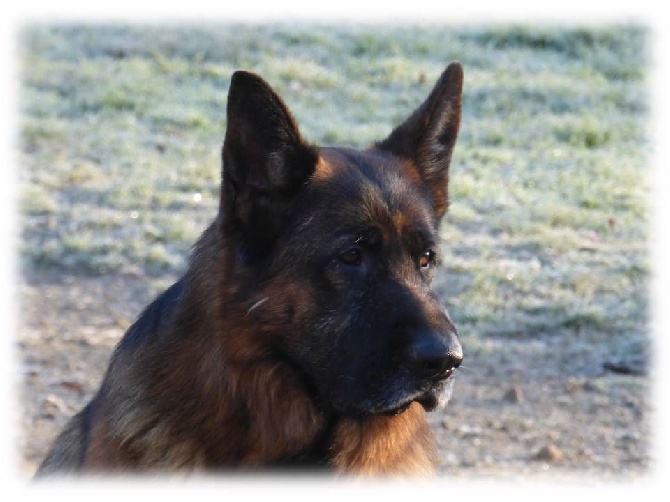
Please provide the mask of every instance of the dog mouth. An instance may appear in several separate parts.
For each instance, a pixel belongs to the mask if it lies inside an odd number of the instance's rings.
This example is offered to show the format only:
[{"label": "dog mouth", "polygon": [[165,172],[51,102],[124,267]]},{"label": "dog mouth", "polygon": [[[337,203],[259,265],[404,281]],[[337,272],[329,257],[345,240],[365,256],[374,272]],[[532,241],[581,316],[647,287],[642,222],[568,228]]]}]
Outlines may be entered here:
[{"label": "dog mouth", "polygon": [[402,414],[415,402],[419,403],[423,407],[425,411],[430,412],[440,407],[440,399],[434,392],[427,392],[415,398],[410,399],[399,406],[380,412],[381,414],[393,416]]},{"label": "dog mouth", "polygon": [[380,412],[380,414],[391,416],[399,415],[405,412],[411,405],[414,401],[415,400],[411,400],[396,408],[388,409],[390,410]]},{"label": "dog mouth", "polygon": [[451,369],[447,374],[441,374],[439,379],[433,378],[419,381],[411,379],[407,379],[405,375],[387,379],[389,383],[382,388],[368,393],[368,395],[358,399],[339,390],[319,392],[315,386],[315,394],[319,396],[318,401],[323,409],[345,416],[358,419],[379,415],[393,416],[402,414],[415,402],[422,406],[426,412],[431,412],[444,407],[450,399],[456,375],[455,369]]},{"label": "dog mouth", "polygon": [[380,414],[390,416],[395,416],[403,413],[415,402],[419,403],[423,407],[425,411],[429,412],[433,411],[439,407],[439,398],[432,393],[426,393],[414,398],[410,399],[398,406],[396,406],[371,414]]},{"label": "dog mouth", "polygon": [[427,412],[433,411],[439,407],[440,407],[440,401],[439,396],[432,393],[429,393],[416,400]]},{"label": "dog mouth", "polygon": [[378,411],[377,413],[388,415],[398,415],[403,413],[410,407],[413,402],[417,402],[423,407],[426,412],[431,412],[444,407],[450,399],[454,383],[454,379],[451,375],[449,379],[435,383],[426,389],[412,396],[401,401],[400,404],[395,404],[382,411]]}]

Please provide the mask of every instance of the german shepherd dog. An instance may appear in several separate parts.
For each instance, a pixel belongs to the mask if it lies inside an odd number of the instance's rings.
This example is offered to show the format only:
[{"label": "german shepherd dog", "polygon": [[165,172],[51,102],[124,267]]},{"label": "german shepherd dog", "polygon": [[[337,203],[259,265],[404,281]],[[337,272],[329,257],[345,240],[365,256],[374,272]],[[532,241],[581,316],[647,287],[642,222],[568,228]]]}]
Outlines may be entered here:
[{"label": "german shepherd dog", "polygon": [[425,101],[385,139],[363,150],[314,146],[304,141],[287,106],[261,77],[245,71],[234,72],[229,89],[220,203],[217,217],[195,244],[185,275],[147,307],[117,345],[98,393],[63,429],[38,470],[37,477],[58,473],[207,472],[214,470],[310,467],[352,474],[431,474],[437,463],[434,439],[425,414],[445,404],[452,390],[454,372],[463,361],[457,331],[439,298],[429,289],[439,262],[439,224],[448,207],[448,170],[460,124],[463,72],[457,61],[448,66]]}]

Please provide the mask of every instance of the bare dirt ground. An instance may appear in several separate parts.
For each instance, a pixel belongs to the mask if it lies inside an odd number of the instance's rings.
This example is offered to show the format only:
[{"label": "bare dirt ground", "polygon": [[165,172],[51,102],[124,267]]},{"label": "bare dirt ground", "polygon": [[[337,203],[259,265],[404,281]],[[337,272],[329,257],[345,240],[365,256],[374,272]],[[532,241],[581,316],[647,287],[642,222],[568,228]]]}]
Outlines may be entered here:
[{"label": "bare dirt ground", "polygon": [[[582,347],[579,365],[561,337],[529,339],[506,339],[489,338],[484,346],[489,348],[468,353],[467,338],[464,344],[465,360],[452,400],[447,409],[431,414],[431,421],[439,441],[442,473],[447,476],[540,479],[560,477],[605,480],[639,479],[647,474],[652,464],[650,457],[650,380],[647,369],[619,368],[604,361],[597,350],[592,351],[592,359],[584,360]],[[113,348],[125,330],[148,302],[171,278],[149,280],[139,274],[91,278],[42,273],[31,277],[23,277],[20,287],[20,331],[18,340],[22,386],[19,394],[21,402],[21,433],[18,445],[21,471],[30,477],[57,433],[67,420],[89,400],[99,384]],[[599,343],[586,337],[585,343]],[[532,354],[543,354],[535,360]]]}]

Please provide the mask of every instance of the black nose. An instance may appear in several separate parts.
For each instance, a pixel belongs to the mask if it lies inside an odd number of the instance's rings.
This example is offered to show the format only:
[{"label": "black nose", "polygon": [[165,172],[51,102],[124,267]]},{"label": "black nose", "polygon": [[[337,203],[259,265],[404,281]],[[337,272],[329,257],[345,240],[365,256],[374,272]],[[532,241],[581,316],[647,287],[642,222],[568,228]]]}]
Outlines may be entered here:
[{"label": "black nose", "polygon": [[443,379],[449,377],[452,373],[461,363],[463,359],[462,347],[455,333],[446,333],[429,330],[413,333],[406,350],[406,359],[408,366],[417,376],[427,379]]}]

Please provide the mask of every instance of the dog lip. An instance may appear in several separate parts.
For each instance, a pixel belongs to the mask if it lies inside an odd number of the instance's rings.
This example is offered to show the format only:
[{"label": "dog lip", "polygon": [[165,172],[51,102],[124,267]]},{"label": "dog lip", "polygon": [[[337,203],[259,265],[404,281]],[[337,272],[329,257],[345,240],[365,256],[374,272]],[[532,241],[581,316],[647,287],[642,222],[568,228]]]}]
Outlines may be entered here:
[{"label": "dog lip", "polygon": [[382,406],[365,406],[361,407],[357,406],[353,407],[347,406],[346,410],[341,408],[340,412],[343,412],[347,415],[363,417],[364,416],[370,416],[381,415],[392,416],[399,415],[406,411],[412,404],[414,402],[421,398],[422,394],[421,393],[417,393],[401,401],[400,400],[393,403],[388,403]]},{"label": "dog lip", "polygon": [[393,400],[391,403],[387,402],[383,405],[370,403],[357,405],[343,400],[326,399],[338,412],[348,416],[361,417],[379,415],[393,416],[402,414],[415,402],[419,403],[426,411],[430,412],[442,407],[448,402],[449,398],[443,399],[442,394],[453,385],[454,374],[457,369],[453,367],[444,371],[438,376],[423,380],[414,392],[405,394],[404,399]]},{"label": "dog lip", "polygon": [[432,386],[428,389],[417,393],[396,405],[373,413],[373,414],[396,415],[402,414],[405,411],[415,402],[417,402],[423,406],[426,411],[431,411],[437,408],[439,403],[439,399],[438,397],[439,391]]},{"label": "dog lip", "polygon": [[409,408],[414,401],[415,400],[409,400],[409,401],[399,407],[382,412],[382,414],[387,415],[393,416],[402,414],[403,413]]},{"label": "dog lip", "polygon": [[438,397],[433,393],[429,392],[426,393],[416,400],[425,410],[429,412],[434,410],[438,407],[439,403]]},{"label": "dog lip", "polygon": [[439,405],[439,398],[434,388],[408,399],[407,401],[399,405],[380,412],[381,414],[390,415],[397,415],[401,414],[409,408],[413,402],[417,402],[427,411],[434,411]]}]

